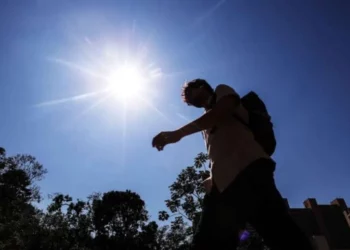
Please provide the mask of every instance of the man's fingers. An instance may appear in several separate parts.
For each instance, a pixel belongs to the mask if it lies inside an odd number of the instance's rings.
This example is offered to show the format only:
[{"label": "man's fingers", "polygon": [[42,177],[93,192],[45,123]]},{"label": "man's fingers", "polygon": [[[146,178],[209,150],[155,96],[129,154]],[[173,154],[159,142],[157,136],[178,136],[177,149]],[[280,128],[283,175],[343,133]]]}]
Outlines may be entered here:
[{"label": "man's fingers", "polygon": [[152,143],[153,146],[157,146],[155,145],[159,144],[165,143],[166,136],[165,138],[164,133],[161,133],[159,134],[153,138]]},{"label": "man's fingers", "polygon": [[152,146],[155,147],[156,145],[157,138],[155,136],[152,141]]},{"label": "man's fingers", "polygon": [[155,136],[152,141],[152,146],[155,147],[158,143],[159,145],[160,134],[159,134]]},{"label": "man's fingers", "polygon": [[163,150],[163,149],[166,143],[165,141],[164,134],[162,133],[160,133],[154,137],[152,141],[152,147],[158,148],[156,149],[159,151]]}]

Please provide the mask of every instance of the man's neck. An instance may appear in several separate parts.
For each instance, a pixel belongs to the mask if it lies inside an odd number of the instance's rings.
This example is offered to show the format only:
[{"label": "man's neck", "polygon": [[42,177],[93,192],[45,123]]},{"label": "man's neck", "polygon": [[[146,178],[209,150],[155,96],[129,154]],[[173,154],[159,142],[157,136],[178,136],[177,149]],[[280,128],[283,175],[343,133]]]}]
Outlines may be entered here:
[{"label": "man's neck", "polygon": [[212,109],[213,105],[215,101],[216,100],[213,100],[215,97],[214,93],[213,95],[209,96],[206,102],[206,105],[204,107],[207,112],[209,110]]}]

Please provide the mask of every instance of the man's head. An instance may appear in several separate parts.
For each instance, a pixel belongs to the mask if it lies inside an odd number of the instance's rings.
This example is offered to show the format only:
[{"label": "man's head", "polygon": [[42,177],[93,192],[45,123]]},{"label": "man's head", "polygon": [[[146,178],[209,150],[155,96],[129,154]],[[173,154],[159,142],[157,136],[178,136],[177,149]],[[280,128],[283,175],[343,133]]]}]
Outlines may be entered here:
[{"label": "man's head", "polygon": [[193,80],[185,83],[182,89],[182,93],[181,94],[183,101],[189,105],[194,106],[198,108],[204,108],[208,107],[208,102],[213,94],[214,92],[213,88],[208,84],[208,82],[202,79],[195,79]]}]

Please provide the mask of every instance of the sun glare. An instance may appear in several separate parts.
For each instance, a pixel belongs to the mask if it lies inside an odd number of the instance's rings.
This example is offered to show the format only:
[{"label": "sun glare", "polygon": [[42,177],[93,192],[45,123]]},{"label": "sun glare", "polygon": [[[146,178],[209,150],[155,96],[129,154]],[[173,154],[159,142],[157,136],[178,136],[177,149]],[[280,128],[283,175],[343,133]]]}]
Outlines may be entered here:
[{"label": "sun glare", "polygon": [[[101,44],[90,39],[85,38],[86,43],[81,45],[81,51],[75,57],[82,57],[78,62],[55,57],[49,57],[48,60],[75,71],[83,76],[87,83],[87,88],[89,91],[73,96],[46,101],[35,105],[37,107],[42,107],[54,105],[58,105],[70,102],[79,102],[91,100],[93,102],[80,114],[86,114],[100,105],[119,116],[119,114],[126,123],[126,113],[129,117],[139,117],[140,111],[144,114],[151,110],[169,120],[155,105],[153,101],[159,90],[161,79],[164,75],[161,68],[151,61],[156,59],[149,58],[147,44],[140,43],[137,48],[132,50],[129,48],[130,44],[124,44],[120,43],[117,47],[114,42]],[[122,108],[116,112],[115,106],[121,103]]]},{"label": "sun glare", "polygon": [[143,76],[141,72],[137,67],[129,65],[125,65],[112,72],[108,77],[108,81],[109,85],[108,90],[114,96],[128,102],[134,99],[144,91],[146,80]]}]

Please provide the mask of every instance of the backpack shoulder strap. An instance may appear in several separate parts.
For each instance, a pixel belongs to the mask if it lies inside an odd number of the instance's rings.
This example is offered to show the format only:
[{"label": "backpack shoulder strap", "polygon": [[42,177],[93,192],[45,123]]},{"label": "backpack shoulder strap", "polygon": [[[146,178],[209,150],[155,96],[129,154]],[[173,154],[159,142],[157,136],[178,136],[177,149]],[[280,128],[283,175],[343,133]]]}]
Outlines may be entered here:
[{"label": "backpack shoulder strap", "polygon": [[248,128],[250,129],[250,128],[249,124],[244,121],[239,115],[235,114],[233,114],[233,117],[236,119]]}]

